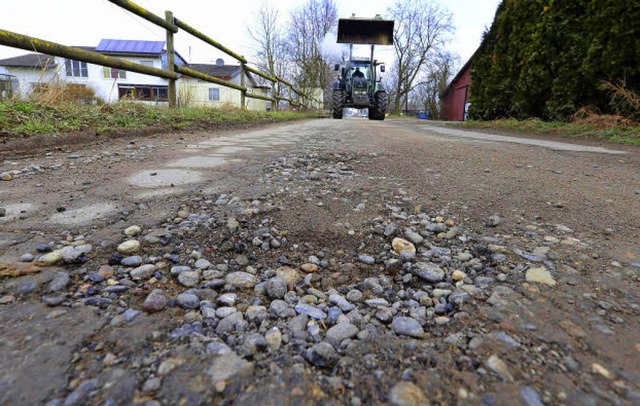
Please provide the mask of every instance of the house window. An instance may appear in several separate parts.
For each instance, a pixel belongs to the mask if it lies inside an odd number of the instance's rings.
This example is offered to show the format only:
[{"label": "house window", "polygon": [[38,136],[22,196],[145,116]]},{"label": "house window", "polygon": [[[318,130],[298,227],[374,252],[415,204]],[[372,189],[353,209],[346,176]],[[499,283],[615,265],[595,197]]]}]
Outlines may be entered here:
[{"label": "house window", "polygon": [[168,101],[168,86],[139,85],[119,85],[118,87],[120,100],[125,98],[145,101]]},{"label": "house window", "polygon": [[109,79],[113,79],[118,78],[125,79],[126,77],[126,71],[114,68],[107,67],[103,67],[103,77]]},{"label": "house window", "polygon": [[209,88],[209,101],[219,101],[220,99],[220,93],[219,95],[220,89],[216,88]]},{"label": "house window", "polygon": [[74,77],[88,77],[88,68],[86,62],[74,60],[66,59],[65,61],[66,75]]}]

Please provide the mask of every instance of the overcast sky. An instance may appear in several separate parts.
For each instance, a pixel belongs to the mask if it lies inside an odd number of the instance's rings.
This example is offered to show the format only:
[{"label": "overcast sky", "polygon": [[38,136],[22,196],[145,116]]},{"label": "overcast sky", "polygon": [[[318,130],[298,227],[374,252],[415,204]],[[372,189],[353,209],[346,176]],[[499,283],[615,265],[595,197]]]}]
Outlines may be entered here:
[{"label": "overcast sky", "polygon": [[[163,30],[105,0],[3,0],[0,5],[0,29],[11,31],[68,45],[96,46],[101,38],[126,39],[165,40],[165,34]],[[263,0],[204,1],[200,0],[133,0],[138,4],[163,17],[165,10],[172,10],[175,16],[226,46],[250,59],[252,53],[251,42],[247,34],[247,27],[253,24],[253,11],[259,7]],[[479,46],[482,32],[491,25],[495,11],[500,0],[435,0],[452,13],[456,32],[451,40],[449,49],[460,57],[460,62],[464,63]],[[176,49],[186,59],[198,63],[211,63],[221,56],[228,63],[235,63],[231,58],[181,31],[176,37]],[[354,13],[360,17],[371,17],[379,13],[385,16],[388,7],[395,2],[391,0],[336,0],[340,18],[347,17]],[[271,0],[267,3],[278,10],[284,20],[293,9],[304,4],[302,0]],[[23,50],[0,46],[0,59],[23,54]],[[381,54],[386,55],[386,51],[379,49]]]}]

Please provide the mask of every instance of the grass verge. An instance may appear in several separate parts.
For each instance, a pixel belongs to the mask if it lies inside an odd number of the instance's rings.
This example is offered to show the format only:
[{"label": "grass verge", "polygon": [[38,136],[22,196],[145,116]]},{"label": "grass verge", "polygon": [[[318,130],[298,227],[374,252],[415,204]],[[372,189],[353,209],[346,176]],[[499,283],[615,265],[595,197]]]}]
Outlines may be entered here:
[{"label": "grass verge", "polygon": [[126,129],[156,128],[160,130],[193,127],[204,127],[220,125],[236,125],[264,123],[322,117],[314,113],[280,112],[265,112],[247,111],[227,106],[220,108],[194,107],[185,107],[173,109],[130,102],[119,102],[114,104],[92,105],[69,103],[51,104],[34,101],[10,100],[0,102],[0,135],[9,137],[43,135],[59,135],[81,131],[94,131],[99,134]]},{"label": "grass verge", "polygon": [[488,121],[481,121],[471,120],[460,123],[460,127],[471,128],[496,129],[533,134],[546,134],[578,138],[593,139],[616,143],[635,145],[640,145],[640,124],[617,116],[591,115],[584,118],[578,118],[571,122],[547,122],[536,119],[525,120],[507,119]]}]

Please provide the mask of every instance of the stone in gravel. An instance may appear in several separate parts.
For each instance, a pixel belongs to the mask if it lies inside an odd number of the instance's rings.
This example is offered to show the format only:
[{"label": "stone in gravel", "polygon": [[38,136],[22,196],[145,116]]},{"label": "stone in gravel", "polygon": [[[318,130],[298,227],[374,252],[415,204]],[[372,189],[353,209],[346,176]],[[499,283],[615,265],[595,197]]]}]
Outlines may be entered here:
[{"label": "stone in gravel", "polygon": [[203,318],[208,319],[206,318],[212,319],[216,317],[216,309],[215,309],[211,307],[201,307],[200,310],[201,313]]},{"label": "stone in gravel", "polygon": [[547,269],[542,267],[536,268],[531,268],[527,270],[525,277],[528,282],[532,282],[545,284],[551,286],[555,286],[556,282],[550,273]]},{"label": "stone in gravel", "polygon": [[305,357],[307,361],[316,366],[322,368],[331,366],[337,359],[337,355],[335,350],[333,346],[325,342],[321,342],[314,345],[305,352]]},{"label": "stone in gravel", "polygon": [[358,257],[360,261],[368,265],[372,265],[375,264],[375,258],[371,257],[373,256],[365,255],[361,255]]},{"label": "stone in gravel", "polygon": [[62,261],[62,255],[58,252],[50,252],[40,257],[39,256],[38,262],[43,265],[47,266],[54,265],[59,262]]},{"label": "stone in gravel", "polygon": [[457,282],[460,281],[464,280],[467,276],[465,273],[459,270],[455,270],[452,274],[452,279]]},{"label": "stone in gravel", "polygon": [[267,343],[267,347],[271,350],[277,350],[281,347],[282,339],[282,335],[280,331],[277,327],[274,327],[268,331],[265,335],[265,339]]},{"label": "stone in gravel", "polygon": [[249,306],[246,311],[245,314],[248,321],[255,323],[258,325],[264,320],[268,317],[267,308],[264,306]]},{"label": "stone in gravel", "polygon": [[237,272],[233,272],[227,275],[225,279],[226,283],[237,288],[253,288],[256,284],[256,280],[255,276],[250,274],[246,272],[239,271]]},{"label": "stone in gravel", "polygon": [[140,227],[136,225],[132,225],[124,230],[124,234],[129,237],[134,237],[141,233],[141,227]]},{"label": "stone in gravel", "polygon": [[341,342],[346,339],[355,337],[359,331],[357,327],[350,323],[344,322],[335,325],[327,330],[326,335],[326,340],[335,347],[339,348]]},{"label": "stone in gravel", "polygon": [[495,227],[500,224],[501,220],[501,218],[497,215],[493,215],[489,217],[486,223],[487,226],[490,227]]},{"label": "stone in gravel", "polygon": [[277,300],[272,301],[269,307],[270,311],[279,317],[283,319],[292,317],[296,316],[295,310],[289,307],[287,303],[283,300]]},{"label": "stone in gravel", "polygon": [[84,304],[90,306],[94,306],[98,307],[102,309],[106,309],[108,307],[112,304],[111,300],[106,298],[95,296],[94,297],[90,297],[84,300]]},{"label": "stone in gravel", "polygon": [[197,269],[208,269],[211,265],[210,261],[209,261],[205,259],[200,259],[196,261],[194,265]]},{"label": "stone in gravel", "polygon": [[522,387],[519,391],[523,406],[545,406],[538,392],[534,389],[530,387]]},{"label": "stone in gravel", "polygon": [[196,287],[200,283],[201,277],[200,272],[194,271],[187,271],[185,272],[181,272],[178,276],[178,281],[182,286],[189,287]]},{"label": "stone in gravel", "polygon": [[128,240],[118,245],[117,250],[118,252],[122,254],[127,255],[133,254],[139,252],[141,248],[141,245],[139,241],[135,240]]},{"label": "stone in gravel", "polygon": [[134,320],[134,319],[142,313],[141,311],[134,309],[127,309],[123,314],[124,318],[126,322],[130,322]]},{"label": "stone in gravel", "polygon": [[411,273],[429,282],[434,283],[441,282],[444,278],[445,274],[443,270],[437,265],[433,263],[419,262],[411,266]]},{"label": "stone in gravel", "polygon": [[133,280],[146,280],[152,277],[157,270],[156,266],[152,264],[147,264],[140,266],[131,270],[130,275]]},{"label": "stone in gravel", "polygon": [[334,304],[340,308],[343,312],[348,312],[354,309],[355,306],[347,301],[342,295],[337,294],[333,294],[329,296],[329,302]]},{"label": "stone in gravel", "polygon": [[123,258],[120,262],[121,265],[128,267],[137,267],[141,265],[142,265],[143,261],[142,257],[137,255],[133,256],[130,256]]},{"label": "stone in gravel", "polygon": [[422,327],[417,320],[410,317],[396,317],[391,324],[391,328],[396,334],[405,335],[412,337],[419,338],[424,338],[424,331]]},{"label": "stone in gravel", "polygon": [[26,253],[20,256],[20,261],[23,262],[32,262],[35,258],[36,257],[32,254],[30,253]]},{"label": "stone in gravel", "polygon": [[496,355],[492,354],[486,362],[487,367],[499,375],[504,381],[508,381],[512,382],[514,379],[508,369],[506,364]]},{"label": "stone in gravel", "polygon": [[317,320],[321,320],[327,318],[327,314],[321,310],[315,307],[308,304],[300,303],[294,307],[297,313],[306,315]]},{"label": "stone in gravel", "polygon": [[179,306],[184,309],[197,309],[200,305],[200,301],[196,295],[189,293],[182,293],[177,296],[176,301]]},{"label": "stone in gravel", "polygon": [[76,387],[74,391],[67,396],[62,406],[77,406],[84,405],[89,403],[89,398],[90,394],[98,388],[98,379],[92,379],[87,381],[86,381]]},{"label": "stone in gravel", "polygon": [[424,238],[419,234],[412,230],[408,229],[405,233],[405,237],[412,243],[416,245],[417,245],[423,242]]},{"label": "stone in gravel", "polygon": [[429,405],[430,403],[421,388],[411,382],[405,381],[400,381],[391,389],[389,402],[394,406],[418,406]]},{"label": "stone in gravel", "polygon": [[223,306],[235,306],[236,303],[238,298],[237,294],[233,293],[227,293],[220,295],[217,299],[218,303]]},{"label": "stone in gravel", "polygon": [[[58,296],[56,297],[44,297],[43,300],[44,303],[49,306],[52,307],[58,306],[64,302],[64,298]],[[0,304],[2,304],[1,300],[0,299]]]},{"label": "stone in gravel", "polygon": [[147,379],[143,385],[142,390],[142,392],[148,393],[149,392],[154,392],[160,389],[161,385],[162,382],[160,378],[156,377],[152,377],[152,378]]},{"label": "stone in gravel", "polygon": [[213,361],[207,373],[210,377],[213,384],[215,384],[222,381],[233,380],[240,378],[247,378],[253,375],[254,368],[253,364],[243,359],[234,352],[229,352],[216,357]]},{"label": "stone in gravel", "polygon": [[415,246],[410,242],[404,239],[400,238],[394,238],[392,241],[392,246],[395,252],[399,254],[400,253],[406,250],[410,251],[414,253],[416,252]]},{"label": "stone in gravel", "polygon": [[352,302],[360,302],[362,299],[363,295],[361,291],[356,289],[352,289],[347,293],[346,298],[348,300]]},{"label": "stone in gravel", "polygon": [[301,278],[299,273],[296,269],[286,266],[282,266],[284,267],[279,267],[276,271],[276,276],[282,279],[289,285],[293,285]]},{"label": "stone in gravel", "polygon": [[180,273],[190,271],[192,270],[191,267],[187,266],[181,266],[177,265],[179,266],[173,266],[170,271],[171,275],[176,276],[178,276]]},{"label": "stone in gravel", "polygon": [[162,310],[166,307],[167,301],[166,297],[163,291],[159,289],[155,289],[148,295],[143,304],[143,309],[149,313],[158,312]]},{"label": "stone in gravel", "polygon": [[248,323],[244,319],[243,314],[239,312],[235,312],[221,320],[218,324],[216,328],[216,332],[218,335],[229,334],[238,331],[244,331]]},{"label": "stone in gravel", "polygon": [[284,297],[288,290],[286,282],[283,279],[276,277],[269,279],[266,283],[265,288],[268,296],[272,299],[281,299]]},{"label": "stone in gravel", "polygon": [[47,253],[52,251],[52,247],[47,244],[37,244],[35,248],[38,253]]},{"label": "stone in gravel", "polygon": [[451,227],[446,233],[444,237],[446,239],[452,239],[456,237],[459,233],[459,228],[457,227]]},{"label": "stone in gravel", "polygon": [[56,271],[48,286],[48,292],[58,292],[65,288],[68,284],[70,280],[68,273],[60,271]]},{"label": "stone in gravel", "polygon": [[391,304],[385,299],[381,298],[373,298],[365,301],[365,302],[368,306],[375,307],[387,307]]},{"label": "stone in gravel", "polygon": [[307,324],[309,320],[308,316],[305,314],[300,314],[294,317],[289,321],[288,326],[289,331],[292,336],[297,339],[306,340],[308,335],[306,330]]},{"label": "stone in gravel", "polygon": [[238,311],[235,307],[230,307],[224,306],[216,309],[215,314],[217,317],[222,319],[225,318]]},{"label": "stone in gravel", "polygon": [[4,305],[10,303],[12,303],[15,299],[16,298],[12,295],[6,295],[1,297],[0,298],[0,305]]},{"label": "stone in gravel", "polygon": [[6,215],[6,209],[4,208],[0,208],[0,218],[5,217]]},{"label": "stone in gravel", "polygon": [[307,273],[314,273],[318,271],[319,267],[318,265],[311,263],[306,263],[301,266],[301,268],[302,270]]}]

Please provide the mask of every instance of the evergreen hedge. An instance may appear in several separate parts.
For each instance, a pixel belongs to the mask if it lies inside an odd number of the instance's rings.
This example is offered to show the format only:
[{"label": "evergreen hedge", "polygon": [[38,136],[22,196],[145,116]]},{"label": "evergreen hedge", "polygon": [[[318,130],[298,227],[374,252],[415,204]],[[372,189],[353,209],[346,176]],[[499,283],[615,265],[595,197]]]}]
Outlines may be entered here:
[{"label": "evergreen hedge", "polygon": [[484,35],[483,41],[472,62],[471,116],[480,119],[492,119],[510,117],[521,119],[536,117],[548,120],[566,120],[583,106],[595,107],[603,113],[622,114],[638,120],[640,116],[637,108],[622,102],[603,87],[603,83],[625,84],[628,90],[640,93],[640,2],[636,0],[503,0],[498,9],[492,26]]}]

